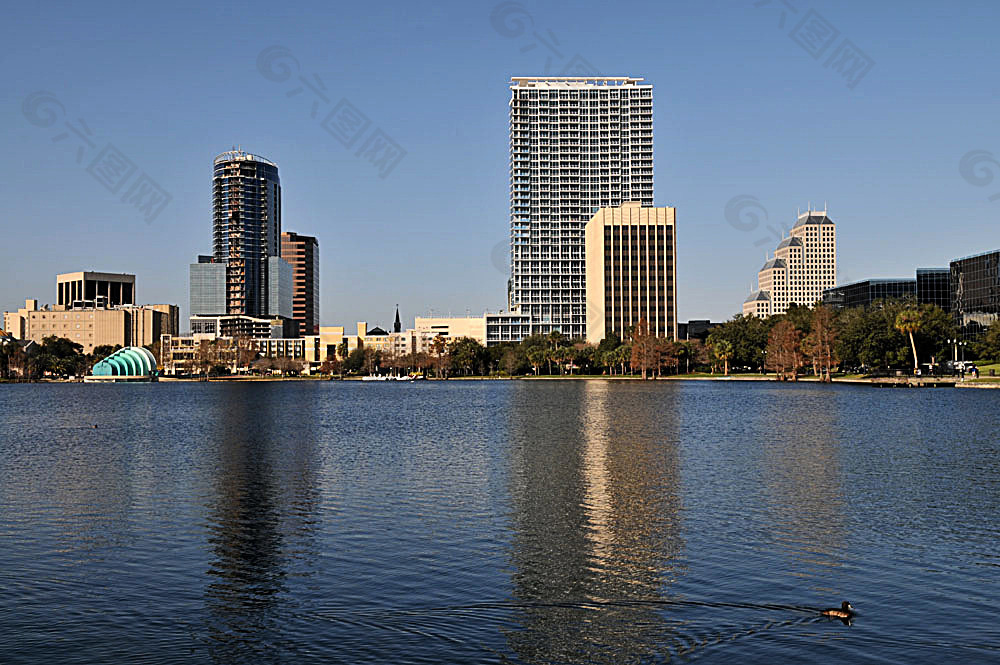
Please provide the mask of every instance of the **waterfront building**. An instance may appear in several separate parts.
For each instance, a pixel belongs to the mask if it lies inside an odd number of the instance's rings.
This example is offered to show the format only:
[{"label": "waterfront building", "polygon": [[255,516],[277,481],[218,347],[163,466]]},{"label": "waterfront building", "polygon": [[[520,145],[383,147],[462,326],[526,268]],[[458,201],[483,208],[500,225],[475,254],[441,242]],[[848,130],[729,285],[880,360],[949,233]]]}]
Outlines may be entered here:
[{"label": "waterfront building", "polygon": [[951,312],[950,272],[950,268],[923,268],[916,270],[916,294],[917,302],[921,304],[933,304],[947,312]]},{"label": "waterfront building", "polygon": [[867,307],[878,300],[897,300],[909,298],[915,299],[917,290],[917,280],[912,278],[882,278],[878,279],[867,279],[838,286],[824,290],[822,297],[822,304],[838,309],[861,307]]},{"label": "waterfront building", "polygon": [[466,337],[471,338],[485,346],[487,342],[486,331],[486,321],[485,316],[467,316],[463,317],[415,317],[415,329],[435,337],[439,335],[449,340]]},{"label": "waterfront building", "polygon": [[287,338],[257,339],[253,340],[254,347],[261,356],[274,358],[283,357],[295,359],[305,359],[306,351],[306,339],[298,337],[296,338]]},{"label": "waterfront building", "polygon": [[112,353],[95,364],[89,376],[85,377],[85,382],[120,382],[149,381],[154,378],[157,367],[156,359],[150,351],[140,346],[128,346]]},{"label": "waterfront building", "polygon": [[611,332],[624,339],[629,328],[645,320],[652,335],[672,339],[677,338],[676,305],[676,209],[671,207],[642,207],[639,202],[628,202],[616,207],[604,207],[596,212],[585,227],[585,246],[587,323],[586,340],[597,345]]},{"label": "waterfront building", "polygon": [[24,308],[3,314],[3,328],[17,339],[38,342],[49,336],[63,337],[81,345],[85,354],[100,346],[140,346],[153,344],[164,334],[177,334],[179,326],[179,309],[177,305],[168,304],[136,305],[136,277],[131,274],[81,271],[56,275],[56,305],[39,306],[38,299],[26,299]]},{"label": "waterfront building", "polygon": [[294,285],[292,300],[292,318],[299,323],[300,335],[316,335],[319,331],[319,296],[320,292],[319,273],[319,251],[317,238],[290,232],[281,232],[281,258],[292,266]]},{"label": "waterfront building", "polygon": [[508,293],[509,319],[496,319],[493,339],[517,341],[523,336],[524,317],[528,317],[531,335],[557,330],[572,338],[583,338],[587,332],[584,226],[600,207],[616,207],[627,201],[653,206],[653,90],[640,77],[513,77],[510,86],[510,234],[511,270]]},{"label": "waterfront building", "polygon": [[235,337],[247,337],[255,339],[272,339],[297,337],[298,325],[289,318],[279,317],[254,317],[243,315],[198,315],[190,317],[191,331],[193,335],[208,338]]},{"label": "waterfront building", "polygon": [[811,306],[821,300],[823,291],[834,287],[836,282],[836,227],[825,211],[808,210],[799,215],[788,237],[782,240],[775,249],[773,258],[769,258],[758,272],[758,288],[743,302],[742,311],[745,316],[757,316],[761,318],[784,313],[793,304]]},{"label": "waterfront building", "polygon": [[31,340],[40,344],[48,336],[61,337],[81,345],[84,353],[89,353],[99,346],[139,346],[152,344],[163,334],[176,334],[180,310],[174,305],[138,305],[107,307],[82,306],[71,308],[59,305],[40,307],[34,298],[25,301],[25,307],[13,312],[4,312],[4,329],[19,340]]},{"label": "waterfront building", "polygon": [[85,271],[57,274],[57,305],[67,308],[100,307],[109,307],[136,304],[135,275]]},{"label": "waterfront building", "polygon": [[214,337],[199,335],[178,336],[174,335],[163,335],[160,339],[160,363],[162,374],[170,376],[185,373],[193,373],[202,371],[199,361],[203,355],[209,355],[213,364],[232,367],[237,361],[238,352],[236,340],[231,337]]},{"label": "waterfront building", "polygon": [[950,297],[953,320],[963,339],[969,341],[978,340],[988,327],[1000,317],[1000,249],[950,261]]}]

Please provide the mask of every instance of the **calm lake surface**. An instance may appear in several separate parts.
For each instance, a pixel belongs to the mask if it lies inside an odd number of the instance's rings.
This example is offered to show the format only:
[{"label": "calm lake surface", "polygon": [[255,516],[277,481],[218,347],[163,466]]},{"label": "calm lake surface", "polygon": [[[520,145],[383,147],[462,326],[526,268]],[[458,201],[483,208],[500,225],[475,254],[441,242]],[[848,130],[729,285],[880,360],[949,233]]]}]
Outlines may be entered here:
[{"label": "calm lake surface", "polygon": [[[880,662],[1000,662],[1000,390],[880,390],[867,387],[699,382],[447,382],[404,385],[349,382],[111,385],[0,385],[0,660],[4,663],[330,662],[379,663]],[[818,617],[817,610],[847,600],[860,612],[851,626]]]}]

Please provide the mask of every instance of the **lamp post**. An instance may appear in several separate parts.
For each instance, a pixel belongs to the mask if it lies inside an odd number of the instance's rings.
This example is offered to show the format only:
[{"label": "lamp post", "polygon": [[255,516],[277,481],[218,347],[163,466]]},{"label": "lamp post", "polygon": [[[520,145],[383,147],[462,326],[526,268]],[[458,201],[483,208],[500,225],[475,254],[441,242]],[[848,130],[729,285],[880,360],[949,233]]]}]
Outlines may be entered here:
[{"label": "lamp post", "polygon": [[953,345],[954,349],[954,362],[958,362],[958,339],[947,339],[947,344]]},{"label": "lamp post", "polygon": [[761,375],[765,374],[764,373],[765,368],[766,364],[766,358],[767,350],[762,350],[761,353],[762,353],[761,370]]}]

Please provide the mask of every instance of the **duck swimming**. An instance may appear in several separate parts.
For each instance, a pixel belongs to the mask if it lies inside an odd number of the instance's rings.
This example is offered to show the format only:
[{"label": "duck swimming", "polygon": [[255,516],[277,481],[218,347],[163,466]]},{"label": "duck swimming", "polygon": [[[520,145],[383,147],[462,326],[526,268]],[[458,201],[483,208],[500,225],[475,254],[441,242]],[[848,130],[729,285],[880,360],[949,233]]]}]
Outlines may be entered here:
[{"label": "duck swimming", "polygon": [[848,620],[854,617],[855,615],[854,609],[848,601],[843,601],[840,608],[829,608],[821,611],[821,615],[833,618]]}]

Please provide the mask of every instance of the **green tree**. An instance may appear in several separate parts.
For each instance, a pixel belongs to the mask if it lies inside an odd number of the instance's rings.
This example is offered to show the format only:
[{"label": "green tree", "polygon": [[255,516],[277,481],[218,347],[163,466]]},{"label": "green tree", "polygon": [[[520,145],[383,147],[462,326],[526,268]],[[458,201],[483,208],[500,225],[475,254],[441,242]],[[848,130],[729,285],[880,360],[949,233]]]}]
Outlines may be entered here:
[{"label": "green tree", "polygon": [[364,365],[365,357],[364,349],[361,347],[356,348],[348,354],[343,364],[344,370],[349,373],[358,373]]},{"label": "green tree", "polygon": [[980,358],[987,359],[993,361],[1000,361],[1000,319],[990,324],[982,338],[974,347],[976,352]]},{"label": "green tree", "polygon": [[734,346],[728,339],[717,339],[710,346],[711,352],[715,358],[723,362],[724,366],[724,375],[729,376],[729,362],[734,353]]},{"label": "green tree", "polygon": [[453,340],[448,346],[448,350],[451,361],[451,365],[454,370],[463,372],[467,375],[480,373],[487,350],[477,340],[467,337],[463,337]]}]

